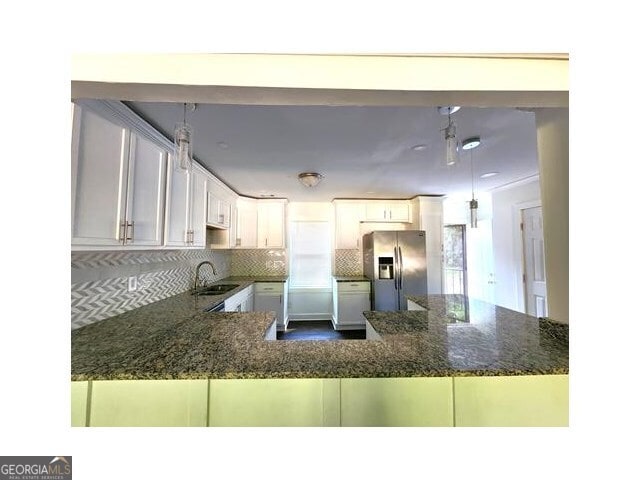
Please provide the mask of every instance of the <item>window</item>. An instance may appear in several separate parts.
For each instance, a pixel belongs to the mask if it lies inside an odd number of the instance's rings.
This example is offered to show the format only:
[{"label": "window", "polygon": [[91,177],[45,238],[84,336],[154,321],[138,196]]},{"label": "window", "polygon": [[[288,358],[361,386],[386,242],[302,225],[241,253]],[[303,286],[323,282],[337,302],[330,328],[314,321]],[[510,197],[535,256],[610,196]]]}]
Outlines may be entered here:
[{"label": "window", "polygon": [[329,288],[331,284],[331,250],[330,230],[328,222],[312,222],[292,221],[290,232],[290,285],[294,288]]}]

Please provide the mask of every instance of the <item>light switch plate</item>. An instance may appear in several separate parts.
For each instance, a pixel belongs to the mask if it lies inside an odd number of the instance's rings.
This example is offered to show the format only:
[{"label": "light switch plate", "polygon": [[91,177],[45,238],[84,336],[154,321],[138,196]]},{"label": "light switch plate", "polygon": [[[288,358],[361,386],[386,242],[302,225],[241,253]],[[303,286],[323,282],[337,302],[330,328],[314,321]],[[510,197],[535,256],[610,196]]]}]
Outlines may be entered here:
[{"label": "light switch plate", "polygon": [[132,292],[137,290],[137,277],[135,276],[131,276],[129,277],[128,278],[128,292]]}]

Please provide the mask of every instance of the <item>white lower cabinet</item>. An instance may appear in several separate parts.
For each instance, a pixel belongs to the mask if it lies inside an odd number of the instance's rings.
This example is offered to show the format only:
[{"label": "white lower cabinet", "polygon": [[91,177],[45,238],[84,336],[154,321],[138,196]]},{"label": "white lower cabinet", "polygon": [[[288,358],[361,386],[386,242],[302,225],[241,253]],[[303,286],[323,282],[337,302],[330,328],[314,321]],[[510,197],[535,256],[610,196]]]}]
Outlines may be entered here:
[{"label": "white lower cabinet", "polygon": [[271,311],[276,312],[277,330],[285,330],[288,322],[288,313],[287,309],[288,295],[288,281],[283,282],[257,282],[254,284],[255,288],[254,293],[254,311],[263,312],[267,312]]},{"label": "white lower cabinet", "polygon": [[255,286],[251,285],[237,293],[225,300],[225,312],[245,312],[252,311],[253,301],[253,292]]},{"label": "white lower cabinet", "polygon": [[[521,427],[544,426],[569,427],[569,375],[549,375],[454,377],[255,379],[133,380],[116,380],[71,382],[71,426],[165,427],[248,426],[415,427],[493,427],[504,426]],[[266,334],[275,340],[273,332]]]},{"label": "white lower cabinet", "polygon": [[362,312],[371,310],[370,281],[351,281],[343,282],[334,280],[333,283],[333,301],[334,305],[332,321],[336,330],[345,329],[365,329],[366,321]]}]

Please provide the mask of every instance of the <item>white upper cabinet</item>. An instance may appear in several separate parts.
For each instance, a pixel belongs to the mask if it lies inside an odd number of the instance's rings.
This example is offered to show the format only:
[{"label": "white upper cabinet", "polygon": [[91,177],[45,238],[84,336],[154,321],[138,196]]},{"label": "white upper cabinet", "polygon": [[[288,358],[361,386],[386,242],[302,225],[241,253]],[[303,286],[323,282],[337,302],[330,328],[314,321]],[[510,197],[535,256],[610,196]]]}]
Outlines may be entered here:
[{"label": "white upper cabinet", "polygon": [[190,200],[191,209],[189,218],[191,231],[191,246],[200,247],[204,247],[206,243],[206,218],[207,212],[206,208],[207,200],[207,174],[202,170],[194,166],[191,172],[191,184],[192,194]]},{"label": "white upper cabinet", "polygon": [[127,238],[125,244],[152,246],[162,246],[163,222],[165,191],[165,175],[167,159],[167,153],[150,141],[136,134],[130,135],[129,175],[127,193],[127,203],[125,219],[127,230]]},{"label": "white upper cabinet", "polygon": [[258,200],[257,231],[258,248],[286,248],[285,234],[286,216],[286,200],[276,199],[269,199],[265,200]]},{"label": "white upper cabinet", "polygon": [[108,120],[85,107],[74,105],[72,144],[72,170],[71,229],[72,247],[117,246],[158,246],[162,244],[162,216],[164,197],[164,184],[166,164],[166,154],[161,148],[132,132],[114,120]]},{"label": "white upper cabinet", "polygon": [[209,191],[207,193],[207,224],[221,228],[230,228],[231,211],[229,202],[217,197],[213,192]]},{"label": "white upper cabinet", "polygon": [[226,229],[230,228],[231,222],[231,201],[232,192],[225,186],[213,178],[209,178],[207,182],[207,224],[216,227]]},{"label": "white upper cabinet", "polygon": [[406,200],[371,200],[366,202],[366,221],[373,222],[411,222],[411,208],[410,201]]},{"label": "white upper cabinet", "polygon": [[258,207],[257,200],[243,197],[239,197],[236,202],[236,217],[235,240],[235,246],[238,248],[257,248],[258,244],[257,229]]},{"label": "white upper cabinet", "polygon": [[207,179],[206,174],[195,165],[188,173],[177,168],[175,157],[170,154],[167,185],[166,232],[166,245],[188,247],[204,246],[206,242],[206,225]]},{"label": "white upper cabinet", "polygon": [[351,201],[347,200],[343,201],[338,200],[334,201],[335,211],[335,249],[358,249],[361,247],[360,226],[360,222],[365,219],[365,202],[361,201]]}]

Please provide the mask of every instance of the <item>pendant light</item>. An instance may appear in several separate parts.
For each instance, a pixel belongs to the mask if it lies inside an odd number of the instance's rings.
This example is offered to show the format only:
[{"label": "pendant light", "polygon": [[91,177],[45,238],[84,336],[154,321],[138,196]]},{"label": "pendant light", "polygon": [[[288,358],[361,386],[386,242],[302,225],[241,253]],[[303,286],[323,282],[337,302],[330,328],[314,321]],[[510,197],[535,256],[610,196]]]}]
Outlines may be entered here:
[{"label": "pendant light", "polygon": [[438,107],[438,110],[441,115],[447,115],[448,119],[448,123],[444,130],[445,148],[445,162],[446,166],[454,166],[458,161],[458,148],[456,136],[456,128],[451,119],[451,115],[459,110],[461,106],[447,106],[443,107]]},{"label": "pendant light", "polygon": [[[183,103],[183,123],[176,123],[174,134],[174,153],[176,160],[176,168],[183,171],[187,172],[191,171],[192,165],[192,141],[193,131],[191,126],[186,123],[186,117],[187,103]],[[189,105],[191,111],[195,110],[195,104],[189,104]]]},{"label": "pendant light", "polygon": [[475,198],[474,180],[473,157],[473,149],[477,148],[480,144],[480,137],[470,137],[472,138],[465,139],[462,143],[462,150],[470,150],[471,179],[472,197],[470,204],[470,228],[477,228],[478,212],[478,202]]}]

